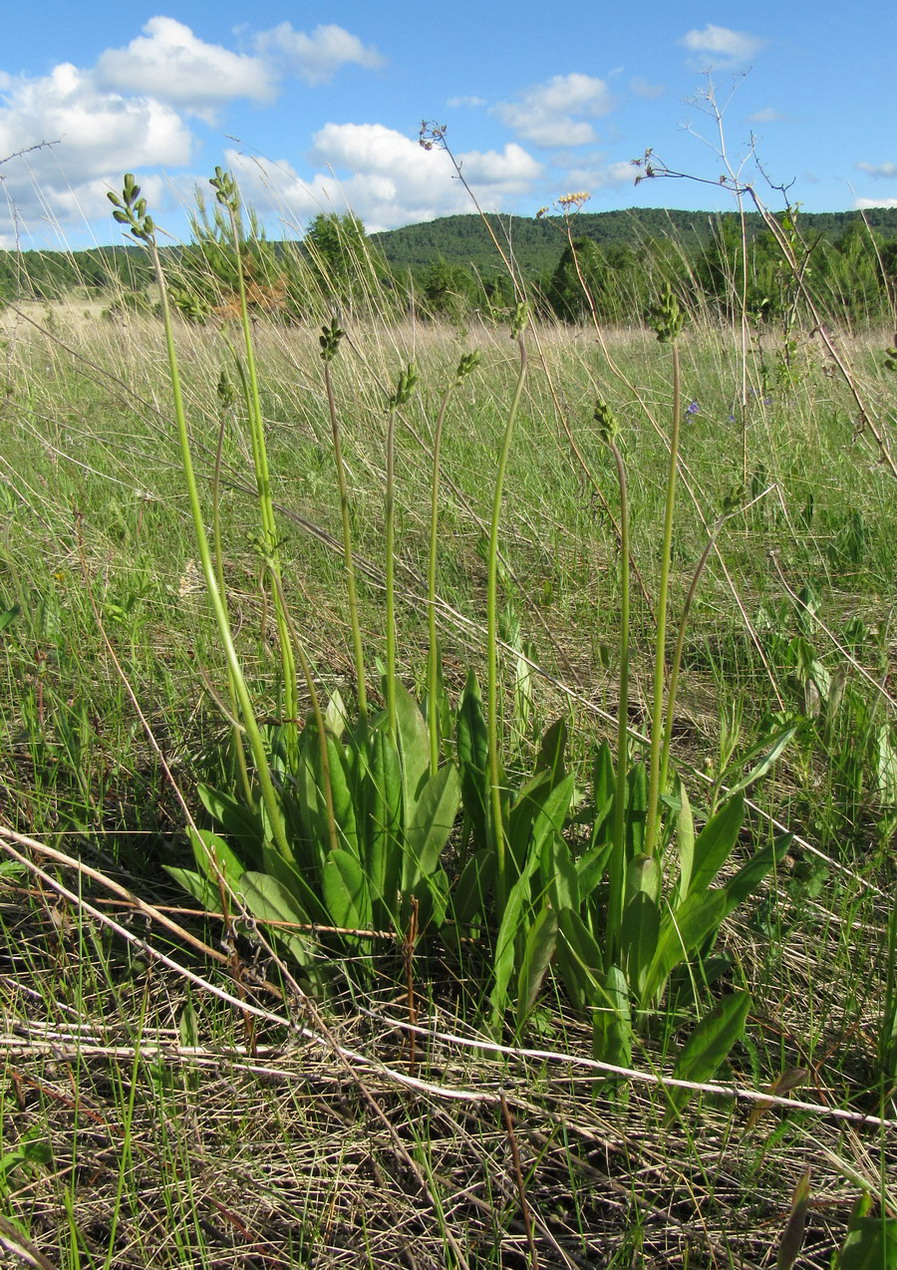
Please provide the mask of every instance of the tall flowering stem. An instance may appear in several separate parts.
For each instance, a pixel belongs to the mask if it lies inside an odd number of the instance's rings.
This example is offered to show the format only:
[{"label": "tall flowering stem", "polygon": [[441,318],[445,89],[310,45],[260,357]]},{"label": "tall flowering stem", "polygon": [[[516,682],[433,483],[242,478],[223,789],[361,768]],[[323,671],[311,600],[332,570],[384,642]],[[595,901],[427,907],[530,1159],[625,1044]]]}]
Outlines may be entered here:
[{"label": "tall flowering stem", "polygon": [[648,801],[644,854],[650,859],[656,854],[658,843],[662,745],[664,729],[664,692],[666,661],[666,636],[673,525],[678,473],[678,459],[682,413],[680,365],[677,340],[682,328],[683,317],[677,300],[668,286],[654,315],[654,326],[659,342],[671,344],[673,378],[672,423],[669,443],[670,451],[661,557],[661,569],[657,606],[655,658],[649,768]]},{"label": "tall flowering stem", "polygon": [[328,326],[323,327],[319,339],[324,370],[325,391],[328,404],[340,501],[342,535],[347,587],[356,671],[356,686],[359,714],[364,721],[367,716],[366,677],[362,643],[351,535],[349,494],[343,457],[339,424],[331,373],[331,363],[338,354],[340,343],[345,334],[334,317]]},{"label": "tall flowering stem", "polygon": [[262,800],[277,850],[288,860],[292,856],[283,815],[270,773],[264,742],[255,719],[252,701],[233,640],[226,606],[219,586],[211,548],[208,540],[192,456],[180,378],[167,285],[157,245],[155,224],[149,214],[133,174],[126,174],[121,197],[111,192],[108,196],[114,208],[113,217],[127,227],[133,239],[144,244],[150,256],[159,287],[176,426],[190,509],[204,578],[253,759]]},{"label": "tall flowering stem", "polygon": [[518,376],[500,447],[493,502],[488,553],[487,604],[487,728],[492,831],[496,865],[496,888],[500,911],[504,909],[507,897],[506,848],[502,803],[502,780],[498,738],[498,542],[504,479],[513,434],[527,374],[527,354],[524,332],[528,317],[527,304],[521,303],[516,308],[512,328],[512,338],[516,339],[519,351],[519,365]]},{"label": "tall flowering stem", "polygon": [[395,569],[395,428],[397,411],[409,401],[417,382],[417,372],[413,363],[409,363],[406,370],[399,374],[396,389],[389,399],[388,408],[385,521],[386,555],[386,690],[387,711],[390,733],[395,741],[398,735],[396,693]]},{"label": "tall flowering stem", "polygon": [[441,448],[444,423],[449,404],[456,388],[478,366],[481,359],[479,351],[475,351],[461,356],[455,376],[444,393],[434,428],[428,568],[428,625],[429,645],[428,668],[428,728],[431,774],[436,772],[439,760],[439,651],[436,629],[436,588],[441,460]]},{"label": "tall flowering stem", "polygon": [[610,877],[605,962],[608,969],[615,963],[622,924],[625,892],[626,804],[628,768],[628,710],[629,688],[630,598],[631,591],[628,490],[626,470],[619,444],[619,424],[607,403],[600,399],[596,404],[594,416],[601,438],[609,448],[615,465],[620,501],[620,548],[621,614],[619,648],[620,665],[613,845],[609,866]]},{"label": "tall flowering stem", "polygon": [[295,770],[298,753],[298,704],[296,660],[284,603],[284,592],[277,531],[257,370],[249,314],[243,263],[243,238],[239,192],[232,175],[218,166],[210,182],[217,200],[227,213],[235,257],[241,323],[246,365],[245,377],[239,367],[244,385],[262,530],[265,564],[273,584],[274,609],[278,632],[284,695],[284,712],[287,723],[285,738],[290,768]]}]

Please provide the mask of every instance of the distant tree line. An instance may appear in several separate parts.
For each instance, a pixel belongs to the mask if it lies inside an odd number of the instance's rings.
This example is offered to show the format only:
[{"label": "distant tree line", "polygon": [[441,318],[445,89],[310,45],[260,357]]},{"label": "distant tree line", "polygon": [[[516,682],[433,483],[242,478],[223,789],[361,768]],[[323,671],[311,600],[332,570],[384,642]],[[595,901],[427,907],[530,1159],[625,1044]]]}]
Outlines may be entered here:
[{"label": "distant tree line", "polygon": [[[640,324],[667,282],[691,310],[714,319],[731,319],[745,307],[754,320],[793,321],[802,307],[802,291],[775,238],[760,218],[641,209],[630,213],[575,214],[568,220],[489,217],[490,226],[539,313],[568,323]],[[501,261],[486,224],[477,216],[457,216],[369,237],[361,221],[352,215],[320,214],[299,242],[270,241],[250,211],[239,226],[243,282],[250,310],[286,322],[310,321],[337,312],[412,314],[457,322],[502,316],[515,299],[515,282]],[[873,209],[868,213],[784,214],[778,220],[792,247],[803,285],[829,319],[849,323],[892,322],[897,291],[897,209]],[[144,252],[138,247],[115,247],[74,253],[0,252],[0,300],[58,300],[77,292],[105,300],[112,312],[151,310],[154,279]],[[201,201],[193,218],[190,245],[165,249],[173,299],[183,316],[197,323],[235,314],[239,275],[231,228],[217,206],[210,212]]]}]

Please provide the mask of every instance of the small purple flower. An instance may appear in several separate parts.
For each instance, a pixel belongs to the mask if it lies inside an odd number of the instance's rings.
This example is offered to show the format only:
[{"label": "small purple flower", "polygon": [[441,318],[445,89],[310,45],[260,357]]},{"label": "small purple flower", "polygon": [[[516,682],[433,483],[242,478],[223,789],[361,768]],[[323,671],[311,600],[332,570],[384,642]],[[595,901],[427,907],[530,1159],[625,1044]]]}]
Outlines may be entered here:
[{"label": "small purple flower", "polygon": [[692,400],[686,408],[684,413],[689,416],[693,416],[699,413],[700,408],[698,403],[696,400]]}]

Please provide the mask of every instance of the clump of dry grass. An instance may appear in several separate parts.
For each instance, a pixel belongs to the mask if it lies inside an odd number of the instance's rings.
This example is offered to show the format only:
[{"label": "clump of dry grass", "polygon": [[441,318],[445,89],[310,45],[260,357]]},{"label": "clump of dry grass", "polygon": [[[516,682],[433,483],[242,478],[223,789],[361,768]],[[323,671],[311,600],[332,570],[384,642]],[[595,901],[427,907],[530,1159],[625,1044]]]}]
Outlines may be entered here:
[{"label": "clump of dry grass", "polygon": [[[407,1008],[394,998],[359,1002],[348,993],[330,1003],[326,1019],[290,985],[289,971],[240,929],[222,946],[217,933],[175,914],[161,927],[155,905],[168,897],[142,887],[140,907],[117,882],[7,831],[2,844],[21,870],[4,884],[2,996],[4,1004],[4,1160],[33,1142],[43,1148],[3,1175],[6,1211],[23,1241],[4,1228],[4,1245],[24,1258],[30,1245],[56,1266],[356,1267],[529,1266],[693,1265],[755,1267],[768,1264],[791,1214],[791,1194],[809,1167],[812,1187],[800,1264],[822,1270],[841,1241],[859,1186],[877,1191],[884,1167],[897,1166],[897,1124],[842,1107],[845,1046],[862,1055],[863,1017],[838,1014],[834,997],[807,1070],[767,1100],[754,1086],[754,1047],[735,1059],[731,1084],[705,1096],[672,1124],[666,1115],[661,1037],[647,1044],[631,1078],[615,1077],[589,1058],[590,1037],[555,1006],[542,1011],[540,1049],[503,1048],[480,1041],[419,983],[418,1039],[411,1051]],[[807,1058],[800,1041],[801,993],[824,1009],[815,966],[797,938],[786,942],[778,965],[780,1004],[769,990],[754,1024],[766,1052],[794,1065]],[[763,956],[747,932],[735,928],[729,942],[745,965]]]}]

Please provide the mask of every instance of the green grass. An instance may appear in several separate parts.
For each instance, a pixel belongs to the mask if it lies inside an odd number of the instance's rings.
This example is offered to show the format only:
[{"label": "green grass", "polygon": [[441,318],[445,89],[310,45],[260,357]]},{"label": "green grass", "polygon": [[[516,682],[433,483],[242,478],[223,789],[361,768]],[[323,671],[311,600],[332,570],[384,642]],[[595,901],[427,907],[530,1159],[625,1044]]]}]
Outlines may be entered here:
[{"label": "green grass", "polygon": [[[590,1064],[591,1031],[550,975],[522,1041],[554,1059],[468,1046],[489,951],[419,953],[412,968],[418,1023],[433,1030],[410,1049],[401,949],[390,948],[364,991],[350,976],[315,1015],[302,1007],[282,965],[243,921],[228,932],[168,881],[160,866],[190,862],[185,807],[201,818],[197,786],[230,780],[227,666],[205,594],[175,442],[160,326],[145,316],[108,323],[63,305],[6,334],[0,490],[0,734],[0,823],[70,857],[48,860],[34,847],[0,879],[0,986],[4,1017],[0,1212],[57,1267],[524,1265],[752,1266],[773,1260],[803,1171],[813,1164],[802,1266],[829,1266],[862,1189],[893,1218],[897,1071],[886,1072],[888,921],[894,874],[894,777],[881,728],[893,729],[893,704],[857,668],[890,692],[893,678],[893,483],[867,436],[855,436],[855,406],[815,338],[803,338],[790,383],[776,379],[773,339],[749,353],[747,432],[736,408],[741,372],[733,333],[710,324],[686,330],[680,345],[683,402],[700,407],[682,423],[680,496],[672,546],[671,626],[725,495],[745,477],[760,502],[726,522],[697,594],[686,641],[672,758],[697,806],[713,781],[733,784],[740,761],[780,718],[800,722],[798,737],[756,788],[742,847],[766,844],[772,815],[798,835],[777,875],[723,927],[727,985],[751,990],[754,1008],[725,1076],[744,1091],[762,1091],[791,1069],[807,1069],[794,1094],[816,1110],[768,1109],[752,1124],[750,1102],[708,1093],[668,1123],[666,1098],[649,1077],[667,1073],[692,1025],[693,994],[683,974],[665,1011],[639,1035],[632,1063],[647,1078],[616,1082]],[[603,346],[587,330],[536,327],[502,495],[497,593],[535,654],[530,722],[515,726],[512,655],[503,654],[500,732],[508,777],[531,771],[538,737],[556,717],[567,718],[578,782],[599,740],[616,740],[620,606],[616,469],[592,417],[597,394],[613,405],[628,475],[632,553],[645,589],[633,577],[629,721],[637,736],[650,730],[655,602],[667,482],[670,362],[649,331],[610,331]],[[489,540],[496,464],[519,366],[507,327],[473,326],[467,331],[373,320],[352,324],[332,372],[350,495],[362,641],[368,666],[384,660],[386,397],[412,360],[420,383],[395,426],[395,604],[398,674],[420,697],[427,682],[431,429],[460,355],[477,349],[482,364],[454,391],[444,425],[436,591],[447,691],[456,703],[471,664],[485,675]],[[254,335],[285,597],[323,696],[354,697],[356,674],[318,330],[259,324]],[[231,419],[224,435],[221,492],[224,573],[237,650],[261,721],[282,717],[277,616],[264,586],[249,431]],[[219,425],[215,387],[237,333],[178,325],[177,344],[199,487],[207,508]],[[884,334],[850,339],[854,373],[882,422],[895,416],[897,383],[883,368]],[[167,912],[204,950],[102,886],[99,873]],[[830,1115],[831,1109],[891,1118],[885,1127]],[[813,615],[790,598],[807,587]]]}]

